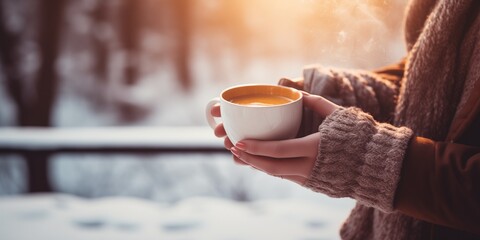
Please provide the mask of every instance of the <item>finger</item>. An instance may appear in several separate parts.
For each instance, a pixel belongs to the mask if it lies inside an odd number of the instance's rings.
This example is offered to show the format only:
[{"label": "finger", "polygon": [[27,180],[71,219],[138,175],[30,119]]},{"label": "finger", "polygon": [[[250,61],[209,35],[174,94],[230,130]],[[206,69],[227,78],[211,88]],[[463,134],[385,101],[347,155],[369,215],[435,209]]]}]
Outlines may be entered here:
[{"label": "finger", "polygon": [[[306,150],[305,145],[306,147],[308,138],[304,137],[305,138],[298,138],[285,140],[275,141],[244,140],[241,141],[236,144],[237,148],[250,154],[255,155],[266,156],[276,158],[295,158],[302,157],[311,156],[311,152]],[[316,143],[315,147],[319,145]]]},{"label": "finger", "polygon": [[215,117],[221,117],[221,115],[220,106],[217,104],[215,105],[211,108],[211,112],[210,110],[212,116]]},{"label": "finger", "polygon": [[226,136],[226,132],[224,127],[223,124],[224,123],[221,123],[219,124],[215,127],[214,132],[215,136],[221,138],[221,137],[225,137]]},{"label": "finger", "polygon": [[227,136],[224,140],[224,145],[227,150],[229,150],[233,147],[234,147],[233,143],[231,141]]},{"label": "finger", "polygon": [[302,78],[291,79],[285,78],[283,78],[279,80],[278,85],[290,87],[300,90],[304,90],[303,89],[304,82]]},{"label": "finger", "polygon": [[285,175],[281,176],[277,176],[283,179],[286,179],[294,182],[302,186],[303,186],[307,179],[307,178],[301,176],[293,175]]},{"label": "finger", "polygon": [[334,103],[320,96],[316,95],[309,94],[305,92],[302,92],[303,96],[303,102],[305,106],[311,109],[322,117],[326,117],[340,107]]},{"label": "finger", "polygon": [[249,165],[237,157],[235,156],[233,156],[234,162],[235,164],[244,166]]},{"label": "finger", "polygon": [[239,150],[234,146],[231,150],[235,157],[236,157],[255,168],[268,174],[276,176],[279,175],[297,175],[304,176],[304,171],[303,166],[305,166],[306,160],[305,158],[296,158],[276,159],[268,157],[255,155],[250,154]]}]

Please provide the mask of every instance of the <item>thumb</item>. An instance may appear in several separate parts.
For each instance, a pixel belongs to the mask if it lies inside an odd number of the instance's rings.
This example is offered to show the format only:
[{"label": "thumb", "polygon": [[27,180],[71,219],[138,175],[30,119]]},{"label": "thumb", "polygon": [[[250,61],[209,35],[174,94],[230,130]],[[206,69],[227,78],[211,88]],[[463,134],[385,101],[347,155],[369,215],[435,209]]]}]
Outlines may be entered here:
[{"label": "thumb", "polygon": [[298,90],[303,90],[304,86],[304,82],[302,78],[289,79],[287,78],[283,78],[278,81],[278,85],[294,88]]},{"label": "thumb", "polygon": [[305,92],[302,92],[303,96],[303,100],[304,106],[310,109],[320,115],[321,117],[325,118],[336,110],[340,108],[340,106],[322,97],[317,95],[313,95]]}]

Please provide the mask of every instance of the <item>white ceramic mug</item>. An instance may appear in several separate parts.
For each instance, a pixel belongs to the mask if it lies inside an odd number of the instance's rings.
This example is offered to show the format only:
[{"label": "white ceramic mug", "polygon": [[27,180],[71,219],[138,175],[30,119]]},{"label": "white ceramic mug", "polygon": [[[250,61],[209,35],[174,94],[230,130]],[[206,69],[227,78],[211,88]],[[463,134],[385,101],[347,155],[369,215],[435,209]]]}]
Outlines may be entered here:
[{"label": "white ceramic mug", "polygon": [[[218,124],[210,113],[213,106],[219,103],[221,112],[221,118],[228,137],[234,145],[239,141],[245,139],[270,140],[280,140],[293,138],[297,135],[302,119],[302,100],[303,96],[300,91],[287,87],[275,85],[242,85],[229,88],[223,91],[219,98],[212,99],[206,106],[206,119],[213,130]],[[265,106],[256,106],[232,103],[232,99],[251,95],[260,95],[280,96],[291,100],[287,103]]]}]

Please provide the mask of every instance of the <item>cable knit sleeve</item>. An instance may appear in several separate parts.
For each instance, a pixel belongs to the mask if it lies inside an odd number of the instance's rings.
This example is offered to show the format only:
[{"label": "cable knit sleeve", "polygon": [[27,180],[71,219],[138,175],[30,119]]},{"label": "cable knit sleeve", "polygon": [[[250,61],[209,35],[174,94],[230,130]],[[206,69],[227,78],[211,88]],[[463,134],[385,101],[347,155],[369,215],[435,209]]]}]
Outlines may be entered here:
[{"label": "cable knit sleeve", "polygon": [[372,206],[384,211],[392,211],[394,195],[399,181],[402,163],[412,132],[409,128],[402,127],[398,128],[388,124],[376,122],[370,115],[356,108],[342,108],[329,115],[319,127],[320,134],[319,152],[313,169],[309,178],[304,185],[315,191],[323,193],[333,197],[351,197],[368,206]]},{"label": "cable knit sleeve", "polygon": [[[359,108],[366,112],[370,113],[376,120],[388,122],[392,120],[395,107],[399,91],[399,82],[403,75],[403,70],[404,64],[402,63],[386,67],[375,72],[328,68],[318,65],[314,65],[306,66],[303,71],[304,86],[304,90],[310,93],[322,96],[339,105],[347,107],[354,106]],[[313,112],[305,111],[303,124],[305,129],[304,135],[315,132],[322,120],[316,116]]]}]

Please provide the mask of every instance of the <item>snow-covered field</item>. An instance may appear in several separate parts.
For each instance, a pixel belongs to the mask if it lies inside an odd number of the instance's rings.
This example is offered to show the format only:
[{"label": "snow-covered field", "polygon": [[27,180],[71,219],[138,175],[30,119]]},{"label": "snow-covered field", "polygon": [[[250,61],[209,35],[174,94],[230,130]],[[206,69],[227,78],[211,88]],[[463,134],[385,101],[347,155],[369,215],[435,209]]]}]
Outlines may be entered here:
[{"label": "snow-covered field", "polygon": [[130,197],[112,197],[93,199],[86,199],[63,194],[37,195],[5,197],[0,198],[0,240],[28,240],[38,239],[61,240],[129,239],[156,240],[160,239],[181,240],[192,239],[219,240],[264,239],[291,240],[338,239],[338,230],[353,205],[351,200],[343,204],[331,204],[327,201],[321,204],[305,200],[293,199],[280,199],[262,200],[244,203],[219,198],[201,197],[188,198],[171,205]]}]

